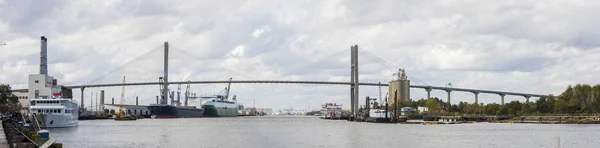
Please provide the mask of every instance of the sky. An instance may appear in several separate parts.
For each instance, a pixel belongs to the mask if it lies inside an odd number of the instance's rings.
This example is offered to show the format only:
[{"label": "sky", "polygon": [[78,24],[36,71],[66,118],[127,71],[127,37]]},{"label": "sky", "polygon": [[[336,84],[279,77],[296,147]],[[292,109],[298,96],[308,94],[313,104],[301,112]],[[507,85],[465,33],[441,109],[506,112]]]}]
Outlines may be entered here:
[{"label": "sky", "polygon": [[[4,43],[0,47],[0,83],[9,84],[14,88],[27,88],[28,74],[39,73],[40,36],[48,37],[48,72],[62,85],[121,83],[125,75],[127,82],[157,82],[163,71],[163,43],[169,42],[169,81],[207,80],[277,80],[350,81],[350,46],[359,45],[359,78],[361,82],[388,83],[399,68],[405,68],[412,85],[444,86],[449,83],[454,87],[542,94],[560,94],[568,85],[583,84],[598,84],[600,80],[600,29],[600,19],[596,19],[600,5],[598,0],[507,0],[503,1],[471,0],[381,0],[371,1],[311,0],[265,1],[233,0],[226,1],[132,0],[125,1],[59,0],[40,1],[22,0],[0,0],[0,41]],[[349,106],[349,86],[337,85],[257,84],[231,84],[231,94],[237,96],[238,101],[248,106],[279,109],[317,109],[326,102],[333,102]],[[113,97],[118,104],[123,91],[125,104],[134,104],[136,95],[144,105],[154,103],[159,91],[159,86],[129,87],[89,88],[84,91],[85,106],[101,89],[106,91],[107,104]],[[191,92],[199,94],[214,94],[222,91],[227,84],[191,85]],[[459,101],[474,102],[474,94],[465,92],[452,92],[452,104]],[[360,90],[361,103],[366,96],[379,97],[378,87],[362,86]],[[500,103],[500,96],[492,94],[479,94],[479,103]],[[411,99],[425,98],[426,92],[422,89],[411,89]],[[446,100],[446,92],[433,90],[431,95]],[[506,102],[514,100],[524,101],[524,97],[506,96]],[[75,99],[80,100],[81,90],[73,89]],[[171,85],[170,89],[177,92],[179,85]],[[181,85],[181,92],[185,92],[187,85]],[[384,86],[383,97],[388,92]]]}]

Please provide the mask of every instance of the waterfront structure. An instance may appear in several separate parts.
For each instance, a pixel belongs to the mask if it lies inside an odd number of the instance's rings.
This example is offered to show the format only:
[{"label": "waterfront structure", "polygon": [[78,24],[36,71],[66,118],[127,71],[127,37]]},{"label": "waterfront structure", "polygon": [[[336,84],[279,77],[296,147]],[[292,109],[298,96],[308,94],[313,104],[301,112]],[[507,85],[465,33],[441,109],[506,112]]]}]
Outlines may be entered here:
[{"label": "waterfront structure", "polygon": [[21,112],[23,113],[27,113],[29,109],[30,105],[30,101],[28,97],[28,93],[26,92],[13,92],[13,96],[14,94],[18,99],[19,103],[22,107]]},{"label": "waterfront structure", "polygon": [[322,105],[322,110],[321,110],[324,116],[324,118],[330,119],[333,118],[341,118],[342,116],[342,105],[339,105],[335,103],[327,103]]},{"label": "waterfront structure", "polygon": [[391,117],[388,115],[387,117],[386,114],[385,110],[381,109],[370,109],[369,112],[369,117],[372,118],[382,118]]},{"label": "waterfront structure", "polygon": [[246,115],[245,113],[245,115],[249,116],[253,116],[257,115],[257,109],[254,107],[246,107],[245,110]]},{"label": "waterfront structure", "polygon": [[258,112],[262,112],[267,115],[269,115],[273,114],[273,109],[271,108],[258,108],[258,110],[257,108]]},{"label": "waterfront structure", "polygon": [[414,108],[410,107],[405,107],[401,108],[400,112],[402,116],[403,116],[409,113],[415,113],[418,111]]},{"label": "waterfront structure", "polygon": [[36,117],[39,116],[46,127],[70,127],[77,126],[78,124],[79,109],[77,108],[77,104],[72,98],[72,93],[71,89],[57,84],[57,80],[48,75],[47,62],[47,39],[43,35],[41,38],[40,72],[40,74],[29,74],[27,96],[30,102],[29,109],[30,113],[35,114]]},{"label": "waterfront structure", "polygon": [[407,76],[404,69],[399,69],[398,74],[398,79],[393,81],[389,82],[389,87],[388,85],[389,91],[388,104],[394,104],[396,101],[401,102],[405,102],[410,101],[410,82],[407,78]]},{"label": "waterfront structure", "polygon": [[421,113],[428,112],[428,108],[426,107],[422,107],[421,106],[417,107],[418,114],[419,113]]},{"label": "waterfront structure", "polygon": [[[124,103],[123,108],[123,112],[124,110],[125,114],[136,115],[151,115],[150,111],[148,110],[148,106],[129,105],[125,105]],[[115,110],[115,114],[119,109],[121,105],[119,104],[103,104],[104,108],[109,111],[111,110]]]}]

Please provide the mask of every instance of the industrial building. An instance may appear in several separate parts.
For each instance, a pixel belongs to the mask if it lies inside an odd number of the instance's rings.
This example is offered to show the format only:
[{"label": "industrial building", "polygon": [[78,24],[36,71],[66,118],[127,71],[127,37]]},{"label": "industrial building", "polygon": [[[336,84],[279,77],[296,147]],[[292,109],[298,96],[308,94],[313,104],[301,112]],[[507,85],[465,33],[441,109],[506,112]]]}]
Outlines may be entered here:
[{"label": "industrial building", "polygon": [[47,66],[47,38],[43,36],[41,38],[41,46],[40,69],[40,74],[30,74],[28,80],[28,87],[27,91],[19,92],[13,92],[13,94],[19,98],[19,102],[22,106],[22,109],[27,112],[30,106],[30,98],[48,98],[53,97],[72,98],[72,91],[71,89],[61,85],[57,85],[57,80],[47,74],[48,71]]},{"label": "industrial building", "polygon": [[389,91],[388,104],[393,104],[397,101],[400,102],[405,102],[410,101],[410,81],[408,80],[404,69],[399,69],[398,75],[398,79],[393,81],[389,82]]},{"label": "industrial building", "polygon": [[24,111],[27,111],[29,109],[30,103],[29,99],[28,98],[28,93],[26,92],[13,92],[13,96],[14,94],[18,99],[19,103],[22,107],[23,112]]}]

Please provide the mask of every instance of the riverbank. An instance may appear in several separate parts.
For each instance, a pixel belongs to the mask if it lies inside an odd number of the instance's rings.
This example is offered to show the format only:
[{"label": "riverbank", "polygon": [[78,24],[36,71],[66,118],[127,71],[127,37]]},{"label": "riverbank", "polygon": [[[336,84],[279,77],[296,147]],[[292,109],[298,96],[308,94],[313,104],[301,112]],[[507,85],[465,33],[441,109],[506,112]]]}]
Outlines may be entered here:
[{"label": "riverbank", "polygon": [[[512,118],[503,116],[419,116],[419,118],[409,117],[405,116],[401,116],[394,120],[390,118],[380,118],[362,117],[354,118],[350,117],[345,120],[356,122],[384,123],[416,124],[452,124],[475,123],[481,122],[490,123],[507,123],[512,124],[516,123],[523,124],[600,124],[600,116],[528,116],[516,117]],[[322,116],[321,119],[332,120],[338,120],[340,119],[323,118]]]},{"label": "riverbank", "polygon": [[12,147],[25,148],[33,148],[37,147],[52,148],[63,148],[62,143],[57,143],[55,139],[50,138],[50,133],[46,130],[41,129],[37,126],[32,126],[33,124],[26,121],[24,117],[15,116],[11,118],[6,117],[1,119],[2,134],[1,138],[6,140],[6,144],[2,143],[4,141],[0,140],[0,148],[4,145],[8,148]]}]

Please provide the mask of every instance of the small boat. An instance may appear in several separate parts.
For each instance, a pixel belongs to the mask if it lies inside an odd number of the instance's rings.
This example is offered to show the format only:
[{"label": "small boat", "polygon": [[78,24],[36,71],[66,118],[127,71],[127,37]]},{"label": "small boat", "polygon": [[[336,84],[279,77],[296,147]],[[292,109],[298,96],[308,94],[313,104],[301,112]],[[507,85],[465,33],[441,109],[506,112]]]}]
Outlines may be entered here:
[{"label": "small boat", "polygon": [[137,118],[133,116],[128,115],[124,115],[120,113],[120,114],[115,117],[115,121],[135,121]]}]

